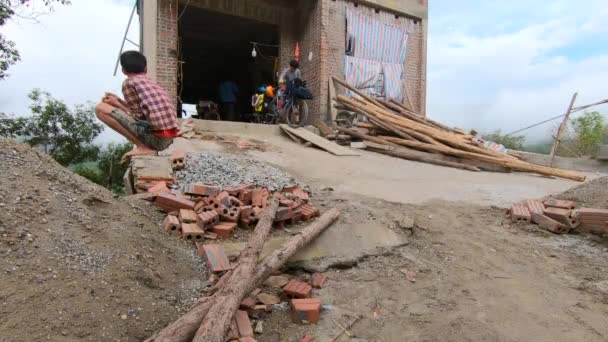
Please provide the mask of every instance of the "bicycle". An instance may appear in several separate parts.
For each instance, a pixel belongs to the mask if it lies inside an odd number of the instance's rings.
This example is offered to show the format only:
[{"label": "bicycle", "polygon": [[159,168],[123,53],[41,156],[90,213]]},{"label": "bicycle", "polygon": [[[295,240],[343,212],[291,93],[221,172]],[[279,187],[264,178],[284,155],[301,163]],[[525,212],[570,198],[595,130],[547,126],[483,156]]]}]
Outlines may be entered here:
[{"label": "bicycle", "polygon": [[[309,111],[306,99],[311,99],[312,96],[306,87],[306,82],[298,80],[289,88],[291,90],[275,97],[268,107],[268,115],[275,122],[284,122],[294,128],[301,127],[307,124]],[[279,97],[282,97],[283,101],[281,109],[278,104]]]}]

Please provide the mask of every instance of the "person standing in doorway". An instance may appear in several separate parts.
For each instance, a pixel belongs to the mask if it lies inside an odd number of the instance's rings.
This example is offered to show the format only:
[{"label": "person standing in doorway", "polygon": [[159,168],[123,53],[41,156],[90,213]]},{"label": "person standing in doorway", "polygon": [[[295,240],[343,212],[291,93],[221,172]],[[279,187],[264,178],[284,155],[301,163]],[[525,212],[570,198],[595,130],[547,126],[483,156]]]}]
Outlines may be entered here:
[{"label": "person standing in doorway", "polygon": [[220,81],[218,92],[222,109],[223,120],[228,121],[234,121],[237,119],[236,114],[236,107],[237,99],[239,92],[238,87],[234,81],[230,79]]}]

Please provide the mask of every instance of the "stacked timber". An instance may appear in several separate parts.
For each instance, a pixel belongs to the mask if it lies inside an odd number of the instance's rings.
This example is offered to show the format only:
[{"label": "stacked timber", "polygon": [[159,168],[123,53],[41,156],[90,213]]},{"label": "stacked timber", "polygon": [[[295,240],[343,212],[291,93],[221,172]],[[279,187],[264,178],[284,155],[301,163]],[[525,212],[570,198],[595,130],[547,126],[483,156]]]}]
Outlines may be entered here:
[{"label": "stacked timber", "polygon": [[339,132],[364,141],[367,149],[377,152],[401,158],[474,171],[485,170],[489,171],[508,172],[512,170],[535,173],[547,176],[554,176],[579,181],[584,181],[586,177],[575,172],[531,164],[521,160],[516,156],[494,150],[487,147],[478,139],[467,133],[421,116],[414,112],[411,107],[405,106],[395,101],[383,101],[368,96],[341,80],[333,77],[333,81],[351,91],[356,96],[350,97],[339,95],[335,98],[339,106],[359,114],[367,118],[367,123],[359,124],[355,129],[336,127]]}]

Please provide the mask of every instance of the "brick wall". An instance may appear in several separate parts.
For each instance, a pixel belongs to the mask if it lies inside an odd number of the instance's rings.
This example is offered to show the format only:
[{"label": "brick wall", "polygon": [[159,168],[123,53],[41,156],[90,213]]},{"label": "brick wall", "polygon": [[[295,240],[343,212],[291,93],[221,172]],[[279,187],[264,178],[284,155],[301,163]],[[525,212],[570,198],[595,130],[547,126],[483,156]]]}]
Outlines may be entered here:
[{"label": "brick wall", "polygon": [[158,0],[157,35],[157,48],[156,57],[157,61],[156,76],[157,80],[161,86],[163,86],[174,101],[177,101],[177,67],[178,63],[177,56],[177,45],[178,37],[176,1],[172,0]]},{"label": "brick wall", "polygon": [[426,73],[427,53],[426,49],[427,43],[427,26],[425,21],[419,21],[416,30],[409,35],[408,39],[407,56],[405,66],[405,89],[409,95],[414,108],[424,115],[426,115]]},{"label": "brick wall", "polygon": [[[294,53],[296,42],[300,42],[300,65],[304,76],[314,97],[309,103],[310,119],[316,117],[329,121],[329,106],[328,82],[331,75],[344,79],[345,15],[345,4],[348,0],[308,0],[300,1],[297,9],[298,17],[292,15],[293,8],[275,8],[268,5],[268,12],[264,12],[263,8],[252,10],[253,7],[241,9],[240,2],[231,1],[227,2],[204,0],[194,0],[191,5],[198,6],[227,13],[239,14],[267,22],[271,22],[279,26],[281,48],[279,62],[281,71],[287,66]],[[171,94],[177,94],[177,10],[175,0],[158,0],[157,35],[158,39],[157,54],[157,80]],[[426,105],[426,49],[427,29],[426,21],[419,21],[416,30],[410,34],[408,42],[408,51],[405,68],[405,81],[408,93],[415,108],[424,114]],[[277,16],[278,10],[282,14]]]},{"label": "brick wall", "polygon": [[[323,59],[321,64],[319,73],[321,78],[320,98],[318,110],[322,119],[329,121],[329,99],[328,80],[332,75],[344,79],[344,59],[346,24],[346,0],[323,0],[323,13],[321,43]],[[405,66],[405,83],[412,100],[414,107],[422,113],[425,113],[426,101],[426,21],[418,21],[416,28],[410,35],[408,40],[407,55]]]}]

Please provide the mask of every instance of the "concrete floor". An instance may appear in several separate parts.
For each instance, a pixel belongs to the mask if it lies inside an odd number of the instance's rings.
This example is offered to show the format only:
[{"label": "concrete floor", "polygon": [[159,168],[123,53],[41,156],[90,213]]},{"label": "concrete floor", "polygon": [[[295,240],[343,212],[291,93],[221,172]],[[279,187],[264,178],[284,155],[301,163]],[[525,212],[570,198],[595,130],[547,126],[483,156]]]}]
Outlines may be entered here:
[{"label": "concrete floor", "polygon": [[[300,181],[310,185],[319,187],[330,186],[339,192],[358,194],[401,203],[419,204],[435,199],[508,207],[514,202],[525,199],[542,197],[549,194],[558,193],[580,183],[558,178],[553,179],[533,174],[515,172],[509,173],[473,172],[404,160],[366,151],[361,151],[361,156],[339,157],[319,149],[300,145],[285,137],[276,135],[238,134],[240,140],[252,139],[265,142],[267,146],[266,151],[240,150],[254,157],[271,163],[291,173]],[[228,147],[215,141],[178,138],[166,153],[179,148],[188,152],[204,150],[220,150]],[[587,174],[588,178],[593,178],[595,174]],[[225,133],[237,137],[235,133]]]}]

